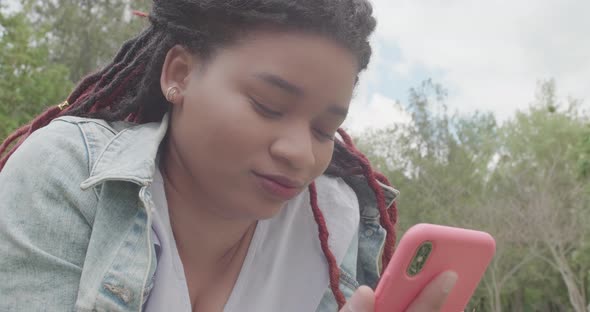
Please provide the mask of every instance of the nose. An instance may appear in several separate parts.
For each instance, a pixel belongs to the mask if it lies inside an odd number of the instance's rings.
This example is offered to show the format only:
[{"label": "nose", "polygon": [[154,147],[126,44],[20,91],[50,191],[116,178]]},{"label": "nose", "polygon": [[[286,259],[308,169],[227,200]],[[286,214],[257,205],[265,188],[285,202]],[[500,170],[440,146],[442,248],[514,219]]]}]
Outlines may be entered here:
[{"label": "nose", "polygon": [[313,138],[308,126],[306,127],[298,127],[298,130],[293,127],[287,129],[274,140],[270,147],[270,153],[272,157],[287,165],[289,168],[299,170],[308,168],[314,165],[316,160],[313,151]]}]

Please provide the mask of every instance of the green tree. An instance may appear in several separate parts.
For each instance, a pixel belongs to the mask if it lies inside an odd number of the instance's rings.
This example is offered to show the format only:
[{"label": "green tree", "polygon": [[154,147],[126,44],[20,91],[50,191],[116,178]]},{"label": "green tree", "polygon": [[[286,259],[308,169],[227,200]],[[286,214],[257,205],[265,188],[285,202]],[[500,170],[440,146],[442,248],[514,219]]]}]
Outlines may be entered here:
[{"label": "green tree", "polygon": [[410,113],[412,122],[405,124],[399,124],[387,129],[365,134],[358,139],[360,147],[378,168],[391,178],[395,185],[403,191],[399,201],[403,218],[399,218],[402,229],[418,222],[435,222],[468,227],[469,218],[463,217],[476,211],[472,208],[481,204],[480,194],[483,192],[485,179],[488,173],[487,168],[494,154],[494,141],[497,127],[494,117],[490,114],[477,113],[469,116],[450,115],[445,104],[446,90],[431,81],[425,81],[422,85],[411,90],[406,111]]},{"label": "green tree", "polygon": [[366,133],[357,139],[359,146],[369,157],[378,169],[385,173],[401,192],[399,199],[401,232],[417,222],[428,222],[480,229],[489,232],[496,238],[497,252],[469,307],[478,311],[568,311],[572,309],[583,311],[587,296],[590,255],[588,229],[590,200],[588,178],[581,169],[590,149],[588,120],[577,108],[580,102],[569,99],[566,104],[556,98],[554,81],[540,83],[535,105],[531,109],[518,113],[515,118],[498,127],[493,115],[480,113],[464,116],[448,113],[445,103],[445,89],[428,80],[420,86],[411,90],[406,110],[413,117],[410,123],[396,125],[388,129]]},{"label": "green tree", "polygon": [[50,49],[50,61],[65,65],[70,69],[70,81],[75,82],[87,74],[107,64],[112,58],[123,42],[132,37],[142,29],[146,24],[144,20],[131,14],[131,9],[147,11],[150,7],[151,1],[147,0],[25,0],[24,10],[36,27],[46,34],[44,38]]},{"label": "green tree", "polygon": [[9,133],[47,108],[64,100],[76,82],[83,76],[108,63],[124,41],[136,34],[146,25],[146,21],[131,14],[132,9],[148,11],[152,1],[146,0],[87,0],[83,1],[65,0],[24,0],[20,12],[8,14],[4,11],[0,11],[0,133],[2,140]]},{"label": "green tree", "polygon": [[71,87],[68,77],[69,71],[64,65],[49,62],[49,48],[41,39],[43,35],[30,25],[24,13],[7,14],[0,11],[0,137],[4,138],[17,127],[27,122],[34,116],[43,111],[50,105],[56,104],[64,100]]},{"label": "green tree", "polygon": [[499,150],[502,155],[502,160],[498,165],[493,181],[495,187],[495,198],[502,198],[497,202],[507,207],[511,217],[507,221],[507,227],[517,228],[515,239],[525,241],[536,250],[538,258],[544,261],[559,274],[567,290],[569,302],[574,311],[586,311],[588,302],[586,284],[589,267],[587,263],[581,263],[579,259],[587,259],[587,243],[590,233],[588,229],[590,198],[587,191],[587,182],[580,179],[578,167],[579,145],[583,140],[586,129],[584,118],[576,109],[576,101],[568,101],[567,108],[555,98],[554,82],[548,81],[540,84],[540,90],[535,105],[529,111],[518,113],[515,119],[504,126],[502,133],[502,144]]}]

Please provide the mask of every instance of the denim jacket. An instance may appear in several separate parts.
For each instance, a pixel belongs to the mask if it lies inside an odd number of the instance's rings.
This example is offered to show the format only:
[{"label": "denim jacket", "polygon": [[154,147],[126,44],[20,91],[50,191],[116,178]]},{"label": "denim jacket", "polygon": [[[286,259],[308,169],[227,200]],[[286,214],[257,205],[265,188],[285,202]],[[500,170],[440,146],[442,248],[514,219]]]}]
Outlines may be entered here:
[{"label": "denim jacket", "polygon": [[[151,224],[150,207],[154,205],[149,190],[155,170],[158,148],[168,129],[168,117],[161,122],[138,125],[121,122],[108,123],[101,120],[72,117],[61,117],[33,133],[13,155],[0,173],[0,290],[0,311],[140,311],[151,289],[156,266],[155,252],[151,238]],[[375,286],[379,278],[381,256],[385,239],[385,230],[379,225],[379,215],[374,194],[362,177],[354,176],[344,179],[357,195],[361,215],[359,228],[341,264],[340,288],[348,299],[360,284]],[[323,297],[317,311],[337,311],[337,305],[329,287]],[[395,199],[398,191],[382,185],[388,205]]]}]

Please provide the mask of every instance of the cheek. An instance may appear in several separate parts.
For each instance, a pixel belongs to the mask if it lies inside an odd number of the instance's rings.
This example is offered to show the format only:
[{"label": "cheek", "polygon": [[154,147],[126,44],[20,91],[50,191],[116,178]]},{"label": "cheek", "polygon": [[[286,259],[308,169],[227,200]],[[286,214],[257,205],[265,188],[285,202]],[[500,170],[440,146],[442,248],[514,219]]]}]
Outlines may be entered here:
[{"label": "cheek", "polygon": [[333,153],[334,147],[334,143],[330,144],[326,143],[327,144],[322,144],[316,148],[315,156],[316,158],[316,165],[314,169],[314,178],[315,178],[323,174],[328,167],[331,161]]},{"label": "cheek", "polygon": [[219,169],[218,163],[223,168],[247,161],[258,151],[265,146],[263,125],[257,122],[250,106],[243,97],[227,92],[215,92],[210,89],[208,91],[194,92],[192,96],[187,96],[183,105],[179,123],[181,128],[178,134],[182,136],[182,144],[189,147],[185,151],[193,161],[202,161],[200,166],[214,166],[214,168]]}]

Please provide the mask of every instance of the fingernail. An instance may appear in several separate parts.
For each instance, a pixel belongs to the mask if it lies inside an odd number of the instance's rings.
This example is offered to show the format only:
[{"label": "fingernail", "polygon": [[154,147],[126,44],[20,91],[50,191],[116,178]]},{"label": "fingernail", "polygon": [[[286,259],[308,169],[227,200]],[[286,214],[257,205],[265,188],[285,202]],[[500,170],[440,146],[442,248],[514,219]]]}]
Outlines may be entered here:
[{"label": "fingernail", "polygon": [[447,272],[449,273],[445,273],[445,276],[442,285],[442,289],[445,294],[446,294],[450,293],[456,283],[458,276],[455,272]]}]

